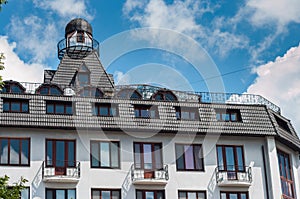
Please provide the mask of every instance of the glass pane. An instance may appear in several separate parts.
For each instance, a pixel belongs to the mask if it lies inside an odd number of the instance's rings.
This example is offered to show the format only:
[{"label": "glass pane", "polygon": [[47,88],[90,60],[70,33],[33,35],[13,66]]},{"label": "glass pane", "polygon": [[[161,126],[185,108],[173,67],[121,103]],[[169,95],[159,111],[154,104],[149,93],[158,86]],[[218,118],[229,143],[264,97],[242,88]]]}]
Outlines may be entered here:
[{"label": "glass pane", "polygon": [[55,112],[58,114],[64,114],[64,105],[62,104],[56,104],[56,108]]},{"label": "glass pane", "polygon": [[282,155],[281,154],[280,158],[282,173],[282,177],[283,175],[286,179],[286,174],[285,167],[286,169],[285,165],[284,156]]},{"label": "glass pane", "polygon": [[143,199],[143,195],[142,191],[137,191],[136,194],[137,199]]},{"label": "glass pane", "polygon": [[141,112],[141,117],[148,118],[150,117],[149,110],[145,109],[142,109]]},{"label": "glass pane", "polygon": [[53,195],[53,191],[51,190],[47,190],[46,193],[46,199],[54,199]]},{"label": "glass pane", "polygon": [[218,169],[220,170],[224,170],[225,169],[224,166],[223,155],[222,151],[222,147],[221,146],[217,146],[217,151],[218,165]]},{"label": "glass pane", "polygon": [[93,115],[99,115],[99,111],[98,106],[94,105],[96,106],[93,106]]},{"label": "glass pane", "polygon": [[40,94],[43,95],[47,95],[49,92],[49,88],[48,87],[44,87],[40,89]]},{"label": "glass pane", "polygon": [[56,190],[56,199],[65,199],[65,190]]},{"label": "glass pane", "polygon": [[165,96],[166,100],[169,101],[176,101],[176,97],[174,95],[170,93],[166,93]]},{"label": "glass pane", "polygon": [[227,113],[223,113],[222,116],[222,120],[227,121],[231,120],[230,119],[230,115]]},{"label": "glass pane", "polygon": [[150,117],[152,118],[156,118],[156,110],[150,110]]},{"label": "glass pane", "polygon": [[135,115],[135,117],[141,117],[139,109],[135,109],[134,111]]},{"label": "glass pane", "polygon": [[21,108],[21,103],[19,102],[11,102],[11,111],[16,112],[20,112]]},{"label": "glass pane", "polygon": [[0,163],[3,164],[8,164],[8,140],[6,139],[1,139],[0,154],[1,158],[0,156]]},{"label": "glass pane", "polygon": [[105,143],[104,142],[100,143],[100,147],[101,155],[100,160],[102,168],[103,167],[109,167],[110,165],[109,149],[109,143]]},{"label": "glass pane", "polygon": [[204,169],[203,168],[202,161],[201,146],[197,145],[194,145],[194,153],[195,165],[195,169],[200,170]]},{"label": "glass pane", "polygon": [[57,88],[54,87],[51,87],[50,90],[50,94],[53,95],[61,95],[60,89],[59,91]]},{"label": "glass pane", "polygon": [[226,197],[226,193],[221,193],[221,199],[228,199]]},{"label": "glass pane", "polygon": [[102,198],[100,199],[110,199],[110,191],[102,191]]},{"label": "glass pane", "polygon": [[112,116],[116,116],[117,114],[117,108],[115,107],[111,107],[110,110],[110,115]]},{"label": "glass pane", "polygon": [[216,117],[217,121],[220,121],[221,119],[221,114],[220,113],[216,113]]},{"label": "glass pane", "polygon": [[99,153],[100,155],[99,148],[99,143],[95,143],[93,142],[91,143],[91,147],[92,161],[91,159],[92,163],[92,167],[98,167],[100,166],[99,159]]},{"label": "glass pane", "polygon": [[184,146],[185,154],[185,163],[186,169],[193,169],[195,168],[194,165],[193,148],[192,146],[191,146],[186,145]]},{"label": "glass pane", "polygon": [[235,113],[231,113],[231,121],[237,121],[237,114]]},{"label": "glass pane", "polygon": [[186,111],[182,111],[181,114],[181,119],[186,119],[186,120],[190,119],[189,116],[189,112]]},{"label": "glass pane", "polygon": [[205,199],[205,193],[201,192],[197,192],[199,193],[196,195],[198,195],[198,199]]},{"label": "glass pane", "polygon": [[229,195],[229,199],[238,199],[238,194],[234,194],[230,193]]},{"label": "glass pane", "polygon": [[292,180],[291,177],[290,168],[289,161],[288,157],[285,157],[285,169],[287,173],[287,179]]},{"label": "glass pane", "polygon": [[153,168],[152,161],[152,149],[151,144],[145,144],[143,145],[144,159],[144,169],[151,169]]},{"label": "glass pane", "polygon": [[9,104],[10,106],[10,103],[6,101],[3,103],[3,111],[10,111]]},{"label": "glass pane", "polygon": [[244,193],[241,194],[241,199],[247,199],[247,195]]},{"label": "glass pane", "polygon": [[244,168],[243,155],[242,147],[236,147],[237,158],[238,168],[239,171],[244,171]]},{"label": "glass pane", "polygon": [[26,102],[22,102],[22,112],[28,112],[29,110],[28,103]]},{"label": "glass pane", "polygon": [[155,165],[156,163],[155,168],[157,169],[161,169],[163,167],[162,163],[161,148],[160,144],[155,144],[154,147]]},{"label": "glass pane", "polygon": [[196,193],[194,192],[188,192],[188,199],[198,199],[196,197]]},{"label": "glass pane", "polygon": [[186,192],[179,192],[179,199],[187,199],[186,196]]},{"label": "glass pane", "polygon": [[71,166],[75,166],[75,143],[73,141],[69,141],[68,144],[68,166],[73,167]]},{"label": "glass pane", "polygon": [[79,73],[78,76],[79,85],[82,86],[89,84],[89,74],[81,73]]},{"label": "glass pane", "polygon": [[54,113],[54,105],[52,104],[47,104],[47,111],[45,112],[50,113]]},{"label": "glass pane", "polygon": [[29,188],[27,187],[25,188],[21,191],[21,199],[29,199]]},{"label": "glass pane", "polygon": [[183,152],[184,152],[183,149],[183,145],[175,145],[176,149],[176,157],[177,169],[182,170],[184,169],[184,165]]},{"label": "glass pane", "polygon": [[117,143],[111,143],[111,167],[119,167],[119,148]]},{"label": "glass pane", "polygon": [[227,170],[230,171],[235,171],[235,165],[234,156],[233,147],[225,147],[226,158],[226,162]]},{"label": "glass pane", "polygon": [[11,92],[14,93],[22,93],[22,91],[20,87],[16,85],[12,85],[11,88]]},{"label": "glass pane", "polygon": [[100,109],[100,115],[103,116],[108,116],[109,112],[108,111],[108,107],[104,106],[101,106]]},{"label": "glass pane", "polygon": [[164,195],[163,191],[157,191],[156,194],[156,198],[159,199],[164,199]]},{"label": "glass pane", "polygon": [[65,142],[63,141],[56,141],[56,166],[59,167],[64,167],[65,165]]},{"label": "glass pane", "polygon": [[163,100],[163,95],[162,94],[158,94],[155,96],[155,100]]},{"label": "glass pane", "polygon": [[72,104],[67,104],[66,107],[66,114],[73,114]]},{"label": "glass pane", "polygon": [[96,190],[92,190],[92,199],[100,199],[100,191]]},{"label": "glass pane", "polygon": [[191,120],[195,120],[196,118],[196,113],[194,112],[190,112],[190,118]]},{"label": "glass pane", "polygon": [[76,195],[75,190],[67,190],[68,197],[66,198],[69,199],[76,199]]},{"label": "glass pane", "polygon": [[146,191],[145,193],[146,199],[154,199],[154,192],[150,191],[152,192],[148,191]]},{"label": "glass pane", "polygon": [[51,141],[47,141],[46,145],[47,145],[46,153],[47,155],[47,160],[46,165],[53,165],[53,161],[52,163],[53,157],[53,149],[52,145],[53,147],[53,142]]},{"label": "glass pane", "polygon": [[112,191],[112,199],[120,199],[120,192],[118,191]]},{"label": "glass pane", "polygon": [[20,146],[20,141],[15,139],[11,139],[10,142],[10,164],[19,164],[19,160]]},{"label": "glass pane", "polygon": [[135,159],[134,157],[135,164],[135,168],[141,168],[141,159],[140,148],[140,144],[136,144],[138,143],[134,144],[134,151]]},{"label": "glass pane", "polygon": [[22,141],[21,145],[22,149],[21,150],[21,164],[29,164],[29,140],[22,140],[21,143]]}]

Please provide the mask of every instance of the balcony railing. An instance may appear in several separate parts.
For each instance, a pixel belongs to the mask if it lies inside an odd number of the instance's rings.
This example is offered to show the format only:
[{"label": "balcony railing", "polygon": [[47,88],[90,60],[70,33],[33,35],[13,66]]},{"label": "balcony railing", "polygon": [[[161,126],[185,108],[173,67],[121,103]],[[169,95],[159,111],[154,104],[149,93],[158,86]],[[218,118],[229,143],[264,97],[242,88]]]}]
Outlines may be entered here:
[{"label": "balcony railing", "polygon": [[167,184],[168,178],[169,180],[168,165],[162,165],[164,166],[160,169],[148,170],[137,168],[135,168],[135,165],[132,165],[131,168],[131,177],[133,184],[138,185],[163,185]]},{"label": "balcony railing", "polygon": [[75,183],[79,181],[80,175],[80,162],[76,161],[56,161],[57,166],[52,166],[49,163],[47,165],[45,161],[43,161],[42,169],[42,173],[43,181],[46,182],[62,182],[67,183],[65,182]]},{"label": "balcony railing", "polygon": [[237,167],[233,166],[230,168],[235,168],[235,170],[222,170],[221,167],[217,167],[215,171],[216,175],[216,180],[218,185],[221,186],[231,186],[248,187],[251,185],[252,181],[252,172],[251,167]]}]

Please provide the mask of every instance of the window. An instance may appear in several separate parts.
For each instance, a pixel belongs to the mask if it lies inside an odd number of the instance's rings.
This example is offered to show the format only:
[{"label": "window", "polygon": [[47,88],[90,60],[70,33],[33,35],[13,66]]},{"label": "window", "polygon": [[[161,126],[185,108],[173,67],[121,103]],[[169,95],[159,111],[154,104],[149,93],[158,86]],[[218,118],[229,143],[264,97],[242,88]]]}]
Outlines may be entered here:
[{"label": "window", "polygon": [[221,171],[227,171],[227,177],[229,180],[233,180],[237,179],[237,172],[245,172],[244,155],[243,148],[244,147],[240,146],[220,145],[218,146],[217,147],[218,170]]},{"label": "window", "polygon": [[20,83],[13,81],[7,81],[3,82],[6,84],[3,87],[1,92],[4,93],[12,93],[21,94],[25,93],[25,89],[26,90]]},{"label": "window", "polygon": [[59,114],[72,115],[73,113],[73,111],[72,102],[53,101],[47,101],[46,104],[46,113],[49,114]]},{"label": "window", "polygon": [[82,43],[84,43],[84,32],[78,31],[76,37],[77,35],[77,42]]},{"label": "window", "polygon": [[58,96],[63,95],[63,92],[58,86],[49,84],[45,84],[41,86],[37,89],[36,93],[43,95],[53,95]]},{"label": "window", "polygon": [[100,103],[96,103],[93,107],[93,115],[102,116],[106,116],[115,117],[119,114],[118,113],[117,105],[113,104],[109,104],[105,103],[106,104]]},{"label": "window", "polygon": [[170,91],[158,90],[160,91],[158,91],[152,95],[151,99],[160,101],[164,100],[162,101],[177,101],[177,97]]},{"label": "window", "polygon": [[274,116],[276,121],[279,126],[279,127],[288,132],[291,133],[291,131],[287,122],[275,115]]},{"label": "window", "polygon": [[236,109],[217,109],[215,110],[216,112],[216,117],[217,121],[224,121],[228,122],[229,121],[234,122],[238,122],[242,121],[241,118],[240,111]]},{"label": "window", "polygon": [[86,86],[90,84],[90,72],[86,66],[84,65],[82,65],[79,70],[77,77],[77,81],[79,86],[82,87]]},{"label": "window", "polygon": [[19,199],[30,199],[30,188],[29,187],[25,187],[21,192],[21,198]]},{"label": "window", "polygon": [[127,99],[142,99],[142,96],[137,90],[129,88],[125,88],[121,90],[117,93],[116,97],[118,98]]},{"label": "window", "polygon": [[30,139],[28,138],[0,138],[0,165],[22,166],[29,166],[30,162]]},{"label": "window", "polygon": [[92,189],[92,199],[121,199],[121,190],[107,189]]},{"label": "window", "polygon": [[120,152],[119,148],[120,146],[119,142],[115,141],[110,142],[108,141],[91,141],[91,150],[90,148],[91,154],[91,167],[94,168],[120,168]]},{"label": "window", "polygon": [[140,118],[152,118],[150,119],[158,118],[158,111],[157,106],[145,105],[134,105],[134,109],[135,117]]},{"label": "window", "polygon": [[278,161],[280,172],[281,186],[283,197],[285,199],[291,199],[295,197],[294,190],[294,184],[292,174],[293,176],[290,163],[289,155],[277,149]]},{"label": "window", "polygon": [[206,199],[206,195],[205,191],[179,191],[178,194],[178,199]]},{"label": "window", "polygon": [[93,87],[84,87],[84,88],[80,90],[79,95],[79,96],[84,97],[89,97],[102,98],[104,95],[100,89]]},{"label": "window", "polygon": [[29,100],[20,99],[16,99],[4,98],[3,101],[3,112],[7,112],[24,113],[29,113]]},{"label": "window", "polygon": [[76,199],[76,190],[74,189],[46,189],[46,199]]},{"label": "window", "polygon": [[176,118],[179,120],[199,120],[199,112],[198,108],[186,107],[175,107],[176,113]]},{"label": "window", "polygon": [[204,171],[204,168],[202,151],[201,147],[203,147],[199,144],[177,144],[175,145],[176,155],[176,162],[177,170],[182,171],[186,170],[187,171]]},{"label": "window", "polygon": [[152,190],[154,191],[148,190],[136,190],[136,199],[165,199],[165,194],[164,190]]},{"label": "window", "polygon": [[248,193],[246,192],[221,192],[221,199],[248,199]]},{"label": "window", "polygon": [[55,175],[66,175],[66,168],[69,167],[75,167],[76,165],[76,153],[75,140],[63,140],[47,139],[46,142],[46,167],[54,167],[55,169]]}]

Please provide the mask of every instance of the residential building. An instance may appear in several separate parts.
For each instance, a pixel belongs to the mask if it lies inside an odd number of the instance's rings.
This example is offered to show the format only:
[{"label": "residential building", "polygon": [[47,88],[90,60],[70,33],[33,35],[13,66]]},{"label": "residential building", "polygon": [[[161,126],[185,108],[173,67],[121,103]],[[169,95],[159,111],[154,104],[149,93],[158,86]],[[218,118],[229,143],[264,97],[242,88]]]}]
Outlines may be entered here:
[{"label": "residential building", "polygon": [[299,159],[300,141],[290,121],[281,115],[280,108],[261,96],[246,94],[241,95],[218,93],[193,93],[166,89],[148,85],[135,85],[125,86],[115,85],[112,75],[106,72],[99,58],[99,43],[94,39],[91,25],[83,19],[74,19],[67,24],[64,39],[58,43],[58,56],[61,62],[56,70],[44,70],[44,83],[24,83],[8,80],[0,94],[0,176],[9,175],[11,182],[18,181],[22,175],[28,180],[27,187],[22,193],[22,199],[80,199],[84,198],[99,199],[254,199],[273,199],[277,198],[292,199],[300,198],[300,163]]}]

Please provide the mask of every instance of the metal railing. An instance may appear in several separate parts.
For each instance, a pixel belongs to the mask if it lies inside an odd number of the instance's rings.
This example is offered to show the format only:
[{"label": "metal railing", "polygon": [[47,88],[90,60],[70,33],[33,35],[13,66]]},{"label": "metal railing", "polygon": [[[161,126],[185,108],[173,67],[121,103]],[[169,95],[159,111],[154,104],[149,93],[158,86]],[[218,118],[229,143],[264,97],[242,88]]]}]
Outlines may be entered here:
[{"label": "metal railing", "polygon": [[71,178],[80,178],[80,162],[78,161],[56,161],[56,166],[54,166],[52,165],[52,161],[43,161],[42,168],[42,175],[43,179],[46,178],[58,176],[61,176]]},{"label": "metal railing", "polygon": [[[215,169],[216,176],[216,180],[218,184],[224,182],[228,182],[232,181],[233,182],[242,182],[251,183],[252,181],[252,171],[251,167],[245,167],[233,166],[235,165],[229,166],[227,165],[228,170],[225,170],[220,166]],[[229,169],[230,167],[230,171]]]},{"label": "metal railing", "polygon": [[[171,90],[176,96],[179,101],[189,102],[212,103],[228,104],[259,105],[263,105],[272,110],[278,113],[281,113],[280,107],[263,97],[259,95],[251,94],[224,93],[210,92],[201,92],[181,91]],[[148,85],[138,84],[140,85],[119,85],[115,86],[115,94],[124,89],[133,90],[138,91],[142,96],[142,100],[150,100],[152,95],[158,91],[164,89],[159,87]],[[23,87],[26,88],[26,93],[34,94],[36,89],[42,84],[40,83],[36,83],[20,82]]]},{"label": "metal railing", "polygon": [[168,165],[163,165],[161,169],[156,169],[148,170],[137,168],[136,169],[134,163],[131,167],[131,177],[132,181],[147,180],[147,179],[152,180],[163,180],[167,181],[169,178]]}]

